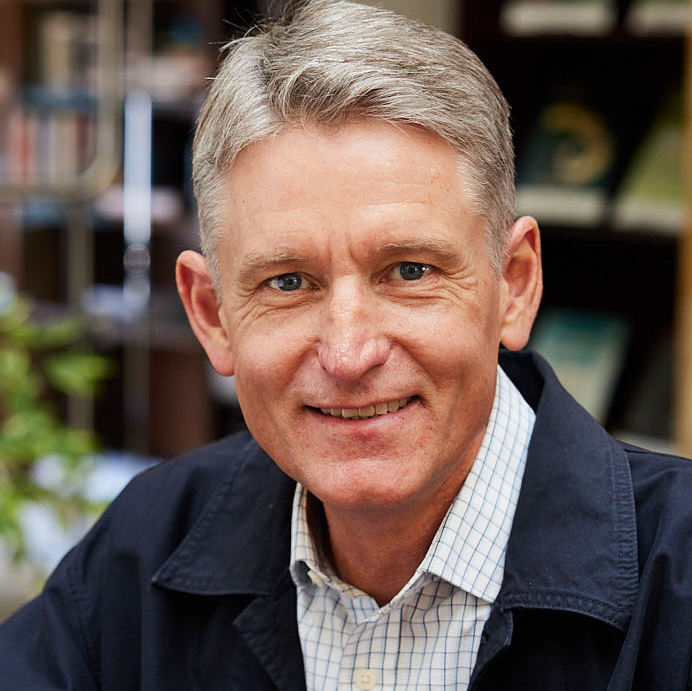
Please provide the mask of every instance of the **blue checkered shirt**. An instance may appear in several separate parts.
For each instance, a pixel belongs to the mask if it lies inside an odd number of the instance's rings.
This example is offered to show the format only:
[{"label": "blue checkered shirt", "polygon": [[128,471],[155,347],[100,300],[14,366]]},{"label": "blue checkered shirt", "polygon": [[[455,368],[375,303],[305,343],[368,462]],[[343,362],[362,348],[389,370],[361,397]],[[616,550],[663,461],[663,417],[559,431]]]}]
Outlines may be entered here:
[{"label": "blue checkered shirt", "polygon": [[340,580],[327,565],[321,564],[308,529],[306,514],[307,493],[300,484],[296,488],[292,517],[291,574],[297,588],[297,618],[308,691],[331,691],[383,689],[403,691],[467,689],[480,644],[481,633],[502,582],[506,549],[536,415],[499,366],[495,400],[480,450],[461,489],[444,518],[425,557],[408,583],[390,602],[380,608],[370,596]]}]

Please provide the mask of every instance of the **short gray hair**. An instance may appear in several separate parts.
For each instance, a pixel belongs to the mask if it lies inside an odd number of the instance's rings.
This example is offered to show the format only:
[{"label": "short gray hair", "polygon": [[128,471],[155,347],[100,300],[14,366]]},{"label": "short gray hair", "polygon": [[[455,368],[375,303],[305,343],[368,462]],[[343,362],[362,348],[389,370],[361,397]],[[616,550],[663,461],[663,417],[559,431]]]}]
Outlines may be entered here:
[{"label": "short gray hair", "polygon": [[225,55],[201,111],[194,140],[192,165],[194,189],[197,197],[202,249],[217,287],[219,267],[214,245],[222,230],[221,193],[237,154],[249,145],[280,133],[284,128],[309,125],[338,126],[355,117],[373,118],[396,124],[419,126],[445,139],[459,153],[459,163],[474,210],[484,218],[491,262],[498,269],[502,262],[505,240],[514,218],[514,158],[508,105],[494,79],[477,57],[463,42],[440,30],[385,10],[342,0],[306,0],[280,18],[268,21],[223,48]]}]

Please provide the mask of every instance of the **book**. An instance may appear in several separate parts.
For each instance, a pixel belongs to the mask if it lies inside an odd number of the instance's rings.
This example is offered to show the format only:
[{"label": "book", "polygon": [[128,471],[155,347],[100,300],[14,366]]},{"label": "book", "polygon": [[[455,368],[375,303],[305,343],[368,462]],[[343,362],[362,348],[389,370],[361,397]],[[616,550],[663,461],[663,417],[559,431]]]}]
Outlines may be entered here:
[{"label": "book", "polygon": [[607,418],[630,336],[630,326],[625,318],[618,315],[576,310],[554,308],[541,313],[531,336],[529,347],[542,355],[548,360],[562,384],[595,419],[604,424]]},{"label": "book", "polygon": [[549,101],[539,113],[530,131],[527,142],[518,158],[517,207],[520,214],[530,214],[536,216],[540,222],[585,225],[597,224],[603,220],[607,209],[608,190],[612,183],[613,169],[617,152],[617,142],[607,117],[586,102],[573,98],[559,99]]},{"label": "book", "polygon": [[41,82],[47,87],[58,90],[72,87],[73,71],[73,48],[76,26],[73,14],[68,12],[47,12],[41,18],[38,26],[40,51],[39,56],[39,71]]},{"label": "book", "polygon": [[614,0],[509,0],[503,7],[500,19],[502,29],[507,33],[513,35],[561,34],[586,35],[601,35],[612,31],[617,21],[617,8]]},{"label": "book", "polygon": [[639,34],[685,34],[692,18],[692,10],[688,0],[633,0],[625,19],[625,26],[629,31]]},{"label": "book", "polygon": [[80,107],[66,107],[27,103],[13,105],[9,111],[6,127],[7,151],[0,180],[21,185],[40,183],[61,183],[77,177],[88,165],[94,156],[95,138],[95,122],[92,114]]},{"label": "book", "polygon": [[18,107],[10,111],[8,121],[8,168],[7,175],[10,182],[16,184],[24,184],[33,182],[38,179],[39,157],[39,131],[40,123],[38,113]]},{"label": "book", "polygon": [[637,230],[675,235],[681,232],[683,225],[685,191],[683,179],[683,142],[684,136],[682,95],[678,90],[666,99],[648,132],[636,151],[622,181],[613,203],[612,225],[615,230]]},{"label": "book", "polygon": [[95,86],[95,78],[97,47],[96,18],[91,14],[57,9],[41,12],[35,28],[38,41],[38,52],[37,61],[39,82],[44,88],[57,92],[66,92],[77,89],[88,90]]}]

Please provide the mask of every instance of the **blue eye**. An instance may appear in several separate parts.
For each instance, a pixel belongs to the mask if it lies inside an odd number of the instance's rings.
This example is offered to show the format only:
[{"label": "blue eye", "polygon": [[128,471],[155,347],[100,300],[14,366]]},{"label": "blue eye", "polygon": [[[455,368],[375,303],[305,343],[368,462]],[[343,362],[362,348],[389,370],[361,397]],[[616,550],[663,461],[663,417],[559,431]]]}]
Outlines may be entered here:
[{"label": "blue eye", "polygon": [[271,279],[269,280],[268,285],[275,289],[286,292],[299,290],[303,284],[303,279],[298,273],[287,273]]},{"label": "blue eye", "polygon": [[421,279],[430,268],[428,265],[415,262],[402,262],[398,267],[398,272],[401,278],[406,281],[416,281]]}]

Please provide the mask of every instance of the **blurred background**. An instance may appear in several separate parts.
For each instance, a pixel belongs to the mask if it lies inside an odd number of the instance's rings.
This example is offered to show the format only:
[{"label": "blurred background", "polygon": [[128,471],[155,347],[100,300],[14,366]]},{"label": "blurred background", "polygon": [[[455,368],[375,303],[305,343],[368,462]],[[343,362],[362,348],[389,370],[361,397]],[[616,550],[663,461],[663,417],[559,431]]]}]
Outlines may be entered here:
[{"label": "blurred background", "polygon": [[[196,114],[223,43],[252,25],[267,9],[265,0],[0,0],[0,619],[27,594],[135,471],[243,427],[231,380],[214,375],[190,330],[174,289],[174,261],[180,250],[198,247],[196,216],[190,181],[190,152]],[[567,387],[616,437],[692,455],[692,311],[692,259],[684,172],[692,157],[686,112],[690,97],[687,50],[691,3],[686,0],[393,0],[377,3],[427,21],[463,38],[490,68],[510,102],[517,149],[518,211],[536,216],[543,231],[545,297],[531,346],[546,354]]]}]

